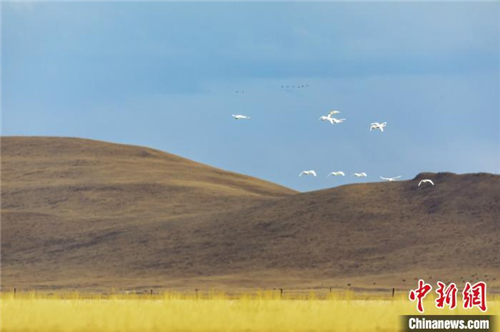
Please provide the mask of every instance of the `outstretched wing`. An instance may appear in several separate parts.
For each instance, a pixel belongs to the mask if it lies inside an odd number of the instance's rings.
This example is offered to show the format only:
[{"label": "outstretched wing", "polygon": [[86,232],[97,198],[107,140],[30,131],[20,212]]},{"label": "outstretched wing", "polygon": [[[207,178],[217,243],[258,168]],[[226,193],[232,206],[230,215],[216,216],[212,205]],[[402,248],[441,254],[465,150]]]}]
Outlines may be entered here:
[{"label": "outstretched wing", "polygon": [[313,170],[309,172],[311,172],[311,174],[313,174],[316,178],[317,175],[315,171]]}]

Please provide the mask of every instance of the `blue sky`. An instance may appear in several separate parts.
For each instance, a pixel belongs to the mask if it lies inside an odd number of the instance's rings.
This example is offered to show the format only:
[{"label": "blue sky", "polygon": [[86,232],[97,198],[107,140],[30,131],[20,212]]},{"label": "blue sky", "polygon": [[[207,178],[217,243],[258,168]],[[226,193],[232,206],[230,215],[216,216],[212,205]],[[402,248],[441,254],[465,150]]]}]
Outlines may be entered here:
[{"label": "blue sky", "polygon": [[[172,2],[132,3],[25,3],[2,3],[2,135],[71,136],[153,147],[217,167],[258,177],[303,191],[319,189],[360,181],[352,177],[325,178],[329,171],[366,172],[369,176],[365,181],[379,181],[379,176],[411,178],[421,171],[484,172],[500,173],[500,3],[299,3],[186,3]],[[347,120],[342,124],[333,126],[317,119],[331,109],[338,109]],[[369,123],[388,121],[385,133],[369,132]],[[317,170],[318,178],[297,177],[305,169]],[[253,118],[249,121],[234,121],[230,114],[246,114]],[[306,85],[308,89],[281,89],[282,85]]]}]

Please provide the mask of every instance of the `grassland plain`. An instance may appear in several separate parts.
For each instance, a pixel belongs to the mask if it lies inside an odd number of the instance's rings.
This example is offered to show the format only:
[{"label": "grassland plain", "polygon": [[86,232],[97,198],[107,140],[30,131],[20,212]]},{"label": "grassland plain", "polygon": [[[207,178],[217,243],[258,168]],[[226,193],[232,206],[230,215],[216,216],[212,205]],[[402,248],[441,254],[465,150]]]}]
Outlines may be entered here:
[{"label": "grassland plain", "polygon": [[[266,292],[233,296],[214,292],[189,295],[173,292],[151,295],[124,294],[106,295],[70,293],[53,294],[27,293],[3,293],[1,299],[1,332],[60,332],[65,331],[86,332],[197,331],[209,332],[214,331],[318,331],[400,331],[400,315],[417,314],[415,303],[409,301],[406,295],[402,293],[394,298],[382,295],[347,292],[335,292],[324,297],[319,297],[314,293],[298,296],[280,296],[279,292]],[[425,314],[482,314],[478,309],[466,310],[459,305],[455,310],[435,308],[433,296],[427,296],[424,301]],[[500,314],[500,296],[491,294],[488,299],[488,315],[496,315]]]}]

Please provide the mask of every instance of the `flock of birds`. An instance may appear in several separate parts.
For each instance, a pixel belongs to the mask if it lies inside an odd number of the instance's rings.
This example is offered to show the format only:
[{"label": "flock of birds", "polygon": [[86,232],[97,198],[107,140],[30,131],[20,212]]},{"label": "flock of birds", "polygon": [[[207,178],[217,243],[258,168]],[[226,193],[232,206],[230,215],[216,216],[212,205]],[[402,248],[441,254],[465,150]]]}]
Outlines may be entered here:
[{"label": "flock of birds", "polygon": [[[326,115],[321,116],[318,120],[325,121],[329,121],[332,125],[342,123],[347,119],[343,118],[338,119],[332,116],[342,113],[337,110],[332,110]],[[387,122],[372,122],[370,126],[369,130],[380,130],[380,132],[384,132],[384,128],[387,126]],[[303,176],[312,176],[316,177],[317,173],[313,170],[303,170],[299,175],[299,177]],[[252,118],[249,116],[238,114],[233,114],[232,117],[236,120],[248,120]],[[384,177],[380,176],[380,179],[390,182],[394,182],[398,180],[401,176],[391,177]],[[334,172],[330,172],[326,177],[333,176],[345,176],[345,173],[342,171],[336,171]],[[430,179],[424,179],[419,182],[418,187],[422,185],[427,183],[434,186],[434,182]],[[354,173],[351,175],[359,178],[369,176],[364,171],[359,173]],[[296,88],[304,88],[309,86],[307,85],[301,85]],[[287,88],[291,87],[293,88],[296,86],[282,86],[282,88]]]},{"label": "flock of birds", "polygon": [[294,88],[300,89],[303,88],[307,88],[310,86],[306,85],[300,85],[294,86],[296,85],[282,85],[281,87],[282,89],[287,88],[287,89]]},{"label": "flock of birds", "polygon": [[[380,176],[380,179],[390,182],[398,181],[397,180],[402,176],[390,177],[384,177]],[[317,173],[313,170],[310,170],[306,171],[302,171],[299,175],[299,177],[303,175],[311,175],[315,177],[317,176]],[[345,173],[342,171],[337,171],[333,172],[330,172],[327,176],[327,177],[332,176],[345,176]],[[420,186],[425,183],[428,183],[434,186],[434,182],[432,180],[428,179],[424,179],[419,182],[418,186]],[[361,177],[367,177],[367,175],[364,171],[360,173],[354,173],[350,176]]]}]

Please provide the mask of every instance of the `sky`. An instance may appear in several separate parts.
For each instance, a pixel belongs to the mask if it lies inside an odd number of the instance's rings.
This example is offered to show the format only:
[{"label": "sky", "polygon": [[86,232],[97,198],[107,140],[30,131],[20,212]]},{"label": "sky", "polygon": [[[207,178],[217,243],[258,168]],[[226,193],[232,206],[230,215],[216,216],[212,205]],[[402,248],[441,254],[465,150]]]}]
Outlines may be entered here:
[{"label": "sky", "polygon": [[[421,172],[500,172],[500,2],[440,3],[288,2],[280,3],[224,2],[202,3],[190,2],[22,3],[2,2],[2,60],[1,135],[80,137],[152,147],[220,168],[257,177],[302,191],[316,190],[351,183],[380,180],[379,176],[410,179]],[[340,110],[345,123],[334,125],[317,119],[332,109]],[[371,122],[388,122],[384,132],[368,130]],[[300,171],[313,169],[319,177],[298,177]],[[243,114],[252,117],[247,121],[234,121],[230,114]],[[326,177],[330,171],[345,171],[346,177]],[[360,180],[350,175],[354,172],[366,172],[369,177]],[[280,88],[293,85],[309,85],[305,88]]]}]

